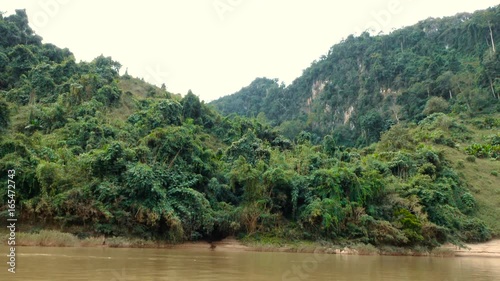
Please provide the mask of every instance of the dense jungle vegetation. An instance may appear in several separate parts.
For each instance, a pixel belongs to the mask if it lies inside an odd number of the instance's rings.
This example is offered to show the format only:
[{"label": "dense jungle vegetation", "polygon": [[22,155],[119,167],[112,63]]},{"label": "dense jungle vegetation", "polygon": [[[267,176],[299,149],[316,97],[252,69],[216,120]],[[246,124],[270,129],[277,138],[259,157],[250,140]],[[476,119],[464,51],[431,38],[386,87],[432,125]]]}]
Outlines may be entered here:
[{"label": "dense jungle vegetation", "polygon": [[[0,16],[0,182],[7,183],[8,170],[15,169],[17,208],[26,231],[53,228],[74,233],[82,237],[91,235],[128,236],[177,242],[187,240],[218,239],[230,236],[295,240],[348,241],[382,245],[434,247],[446,242],[484,241],[500,234],[500,133],[500,59],[494,45],[500,32],[500,6],[488,10],[442,19],[430,19],[387,35],[350,37],[330,49],[328,55],[315,62],[289,86],[279,85],[277,80],[260,78],[236,94],[207,105],[190,91],[182,96],[148,84],[141,80],[119,72],[121,65],[110,57],[100,56],[89,62],[77,62],[70,51],[46,43],[30,29],[25,11],[18,9],[14,15]],[[7,217],[7,206],[3,202],[0,209],[2,218]],[[6,188],[1,188],[2,202],[9,200]]]},{"label": "dense jungle vegetation", "polygon": [[357,37],[351,35],[340,43],[332,46],[328,52],[304,70],[302,75],[286,87],[276,79],[258,78],[249,85],[233,95],[223,97],[211,103],[224,114],[234,113],[249,117],[257,117],[262,111],[272,125],[278,126],[286,137],[293,139],[303,130],[311,132],[316,144],[325,134],[331,134],[339,145],[362,147],[378,141],[381,133],[400,122],[419,122],[431,113],[438,112],[461,114],[466,118],[500,111],[500,81],[498,76],[500,69],[500,56],[497,49],[500,33],[500,6],[472,14],[464,13],[452,17],[424,20],[415,25],[397,30],[388,35],[371,36],[366,32]]}]

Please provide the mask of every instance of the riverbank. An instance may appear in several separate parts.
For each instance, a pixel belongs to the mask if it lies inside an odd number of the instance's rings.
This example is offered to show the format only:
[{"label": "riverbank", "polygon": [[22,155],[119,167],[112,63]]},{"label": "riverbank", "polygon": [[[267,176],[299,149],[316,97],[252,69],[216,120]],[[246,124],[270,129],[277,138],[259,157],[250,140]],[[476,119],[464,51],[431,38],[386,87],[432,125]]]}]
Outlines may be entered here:
[{"label": "riverbank", "polygon": [[473,256],[486,257],[493,257],[500,258],[500,239],[496,239],[487,242],[475,244],[466,244],[467,248],[459,248],[453,245],[446,245],[441,248],[446,248],[454,251],[455,256],[462,257],[469,257]]},{"label": "riverbank", "polygon": [[500,239],[497,239],[482,243],[474,244],[465,244],[464,248],[449,244],[436,248],[429,252],[426,248],[405,248],[389,246],[378,248],[368,244],[356,244],[344,247],[339,245],[320,243],[302,241],[285,245],[268,244],[256,242],[244,241],[243,242],[233,238],[227,238],[223,240],[214,243],[198,242],[184,243],[172,246],[172,248],[182,249],[188,248],[197,249],[210,248],[221,251],[232,251],[236,250],[241,251],[280,252],[303,253],[320,253],[331,254],[354,255],[391,255],[414,256],[429,256],[452,257],[470,257],[474,256],[483,257],[495,257],[500,258]]},{"label": "riverbank", "polygon": [[270,252],[309,253],[342,254],[340,255],[389,255],[420,256],[461,257],[465,256],[494,257],[500,258],[500,239],[492,240],[484,243],[474,244],[466,244],[464,249],[453,245],[445,245],[430,251],[424,248],[405,248],[388,246],[377,248],[368,244],[356,244],[348,246],[342,246],[324,242],[318,242],[304,241],[281,243],[275,241],[271,243],[265,243],[253,240],[245,240],[241,241],[231,237],[218,241],[210,243],[205,241],[185,242],[176,244],[139,239],[119,237],[92,237],[80,239],[74,235],[57,231],[44,230],[37,233],[25,233],[21,232],[17,233],[17,238],[16,242],[17,246],[38,246],[61,247],[101,247],[124,248],[154,248],[211,250],[216,251],[247,251]]}]

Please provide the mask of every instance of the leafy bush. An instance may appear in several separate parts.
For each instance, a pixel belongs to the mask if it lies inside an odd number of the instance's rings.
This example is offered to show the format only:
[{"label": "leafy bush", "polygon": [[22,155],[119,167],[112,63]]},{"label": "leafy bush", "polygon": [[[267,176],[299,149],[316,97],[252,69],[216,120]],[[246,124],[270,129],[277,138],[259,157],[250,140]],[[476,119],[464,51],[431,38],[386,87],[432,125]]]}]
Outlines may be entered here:
[{"label": "leafy bush", "polygon": [[500,157],[500,145],[483,144],[479,144],[475,143],[465,148],[465,150],[467,154],[475,156],[479,158],[494,158],[496,159]]},{"label": "leafy bush", "polygon": [[449,109],[449,104],[446,100],[441,97],[431,97],[427,102],[423,111],[424,116],[425,115],[429,115],[435,113],[441,112],[445,112]]},{"label": "leafy bush", "polygon": [[3,99],[0,99],[0,131],[7,129],[10,123],[10,113],[8,105]]},{"label": "leafy bush", "polygon": [[467,162],[473,163],[476,162],[476,157],[471,155],[470,155],[465,158]]}]

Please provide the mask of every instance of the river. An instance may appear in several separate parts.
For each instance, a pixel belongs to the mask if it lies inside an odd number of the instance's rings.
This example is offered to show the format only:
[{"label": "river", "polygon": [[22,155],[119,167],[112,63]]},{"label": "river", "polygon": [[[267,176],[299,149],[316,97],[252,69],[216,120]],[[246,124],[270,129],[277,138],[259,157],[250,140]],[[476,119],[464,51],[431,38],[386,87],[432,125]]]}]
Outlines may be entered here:
[{"label": "river", "polygon": [[0,247],[3,258],[0,280],[49,280],[53,281],[68,280],[144,281],[151,280],[162,281],[185,280],[285,280],[295,281],[304,280],[432,280],[452,281],[459,280],[500,280],[500,259],[484,257],[459,257],[449,258],[427,257],[360,256],[238,251],[224,251],[205,249],[133,249],[89,247],[83,248],[16,247],[16,274],[7,272],[7,246]]}]

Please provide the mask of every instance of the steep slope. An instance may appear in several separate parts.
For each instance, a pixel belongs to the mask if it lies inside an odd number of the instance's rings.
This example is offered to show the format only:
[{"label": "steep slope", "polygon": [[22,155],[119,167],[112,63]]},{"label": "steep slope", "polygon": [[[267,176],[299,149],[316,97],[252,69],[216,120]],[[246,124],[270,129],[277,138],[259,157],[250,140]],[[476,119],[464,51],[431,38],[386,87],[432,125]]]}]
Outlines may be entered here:
[{"label": "steep slope", "polygon": [[236,113],[246,116],[256,116],[263,111],[272,124],[279,125],[286,136],[292,137],[302,129],[322,136],[333,132],[337,142],[351,146],[367,145],[378,140],[381,132],[402,121],[419,121],[430,113],[424,111],[427,100],[440,98],[448,101],[441,110],[472,115],[499,111],[500,89],[500,56],[493,43],[500,41],[500,6],[472,14],[464,13],[441,19],[430,18],[412,26],[397,30],[388,35],[370,36],[367,32],[358,37],[350,36],[340,43],[332,46],[328,53],[312,63],[291,85],[283,88],[269,80],[264,84],[260,78],[235,94],[221,98],[211,103],[224,113]]},{"label": "steep slope", "polygon": [[[102,55],[89,62],[77,62],[69,50],[42,43],[42,38],[32,33],[25,10],[16,10],[15,14],[4,17],[0,14],[0,176],[4,183],[9,179],[15,181],[16,195],[4,188],[0,192],[1,201],[15,200],[25,231],[32,225],[49,228],[53,225],[61,225],[81,234],[92,233],[115,235],[131,235],[175,241],[198,238],[229,232],[224,222],[233,223],[232,217],[222,218],[236,207],[223,202],[239,203],[241,194],[235,195],[227,188],[222,157],[230,144],[243,136],[249,130],[270,142],[278,136],[267,125],[242,118],[228,120],[209,108],[190,91],[184,96],[176,95],[127,75],[119,76],[120,63]],[[0,216],[5,218],[8,214],[6,204],[0,203]]]}]

